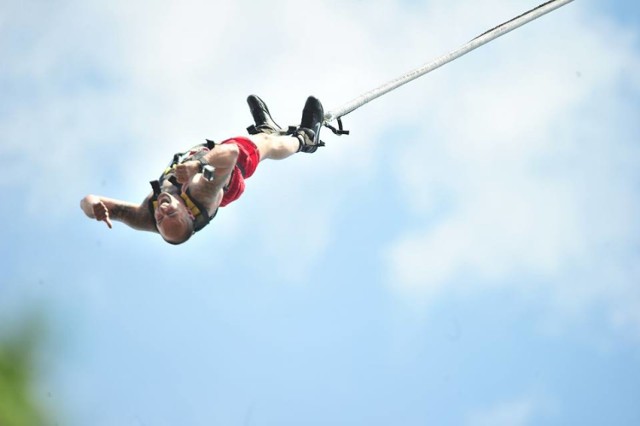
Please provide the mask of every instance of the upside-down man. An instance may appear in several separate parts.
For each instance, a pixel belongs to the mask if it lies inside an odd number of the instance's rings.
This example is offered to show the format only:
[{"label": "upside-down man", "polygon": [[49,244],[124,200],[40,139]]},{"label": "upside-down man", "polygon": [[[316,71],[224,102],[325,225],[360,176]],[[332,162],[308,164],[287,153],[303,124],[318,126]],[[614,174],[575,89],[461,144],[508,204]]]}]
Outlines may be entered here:
[{"label": "upside-down man", "polygon": [[196,146],[185,152],[175,154],[173,159],[158,180],[151,182],[153,191],[139,204],[132,203],[95,195],[88,195],[81,200],[81,208],[88,217],[106,223],[111,229],[113,220],[120,221],[134,229],[159,233],[165,241],[171,244],[181,244],[203,228],[215,217],[219,207],[223,207],[238,199],[245,189],[245,180],[253,175],[260,161],[267,159],[282,160],[298,152],[312,153],[325,144],[319,140],[320,129],[323,123],[324,113],[320,101],[311,96],[307,99],[299,126],[283,130],[273,120],[265,103],[258,96],[252,95],[247,98],[255,124],[248,128],[250,135],[228,139],[220,143],[207,142]]}]

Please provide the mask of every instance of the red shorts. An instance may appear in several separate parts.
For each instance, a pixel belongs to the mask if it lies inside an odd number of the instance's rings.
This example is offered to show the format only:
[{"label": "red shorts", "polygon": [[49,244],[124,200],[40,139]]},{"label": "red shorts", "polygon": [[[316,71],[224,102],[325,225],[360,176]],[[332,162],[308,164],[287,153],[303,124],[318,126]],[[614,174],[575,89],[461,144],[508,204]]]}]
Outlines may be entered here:
[{"label": "red shorts", "polygon": [[221,142],[221,144],[233,143],[239,147],[239,154],[236,165],[233,169],[229,183],[225,191],[219,207],[223,207],[236,200],[241,196],[245,188],[245,180],[253,175],[257,167],[260,160],[260,155],[257,146],[249,139],[245,137],[235,137]]}]

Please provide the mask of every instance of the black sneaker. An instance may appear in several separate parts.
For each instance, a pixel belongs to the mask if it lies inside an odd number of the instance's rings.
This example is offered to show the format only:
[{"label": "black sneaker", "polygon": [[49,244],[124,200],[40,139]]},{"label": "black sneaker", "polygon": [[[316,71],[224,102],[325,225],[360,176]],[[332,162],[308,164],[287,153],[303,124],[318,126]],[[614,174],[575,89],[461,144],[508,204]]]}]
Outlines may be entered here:
[{"label": "black sneaker", "polygon": [[273,120],[268,109],[268,108],[262,99],[255,95],[251,95],[247,97],[247,102],[250,108],[251,113],[255,123],[254,125],[248,127],[247,130],[250,134],[266,133],[271,134],[282,134],[283,132],[279,125]]},{"label": "black sneaker", "polygon": [[318,147],[325,146],[324,142],[320,141],[320,132],[324,119],[324,111],[322,105],[318,99],[312,96],[309,96],[304,107],[300,125],[295,134],[300,142],[299,152],[312,153],[316,151]]}]

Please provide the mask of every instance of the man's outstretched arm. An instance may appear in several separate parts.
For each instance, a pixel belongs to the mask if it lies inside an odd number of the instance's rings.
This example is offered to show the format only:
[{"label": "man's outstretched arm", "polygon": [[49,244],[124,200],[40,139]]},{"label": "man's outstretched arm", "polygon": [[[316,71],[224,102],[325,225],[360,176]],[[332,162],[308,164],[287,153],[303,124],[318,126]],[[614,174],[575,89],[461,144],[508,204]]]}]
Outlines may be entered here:
[{"label": "man's outstretched arm", "polygon": [[110,229],[112,226],[112,220],[116,220],[124,223],[134,229],[148,231],[157,232],[154,219],[149,211],[147,206],[148,198],[141,204],[137,204],[95,195],[88,195],[81,200],[80,207],[88,217],[100,221],[104,221]]}]

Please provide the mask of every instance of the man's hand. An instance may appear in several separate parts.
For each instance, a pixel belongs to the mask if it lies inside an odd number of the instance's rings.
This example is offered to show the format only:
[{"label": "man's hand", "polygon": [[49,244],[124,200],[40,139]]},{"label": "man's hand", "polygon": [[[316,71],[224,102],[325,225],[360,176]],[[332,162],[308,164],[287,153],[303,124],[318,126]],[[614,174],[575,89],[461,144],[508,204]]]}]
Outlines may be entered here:
[{"label": "man's hand", "polygon": [[104,202],[99,199],[101,198],[91,195],[87,195],[81,202],[81,207],[84,212],[88,217],[93,218],[99,221],[104,221],[111,230],[112,227],[112,223],[109,215],[109,211],[107,207]]},{"label": "man's hand", "polygon": [[187,161],[181,164],[177,164],[176,169],[175,168],[177,181],[182,184],[188,184],[195,175],[200,172],[200,165],[199,161],[191,160],[193,161]]},{"label": "man's hand", "polygon": [[94,215],[96,220],[100,221],[104,221],[111,230],[112,226],[112,223],[109,216],[109,211],[104,202],[100,201],[92,206]]}]

